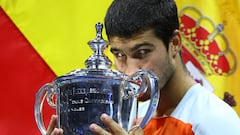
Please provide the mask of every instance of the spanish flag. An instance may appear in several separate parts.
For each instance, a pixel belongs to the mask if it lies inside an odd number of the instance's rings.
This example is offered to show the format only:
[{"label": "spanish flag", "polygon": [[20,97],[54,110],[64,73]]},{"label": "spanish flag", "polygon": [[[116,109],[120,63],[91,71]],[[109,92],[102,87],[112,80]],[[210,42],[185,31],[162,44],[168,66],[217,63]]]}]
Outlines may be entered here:
[{"label": "spanish flag", "polygon": [[180,28],[181,34],[183,38],[183,58],[192,75],[194,76],[196,80],[200,82],[210,90],[211,90],[236,110],[240,116],[240,93],[239,89],[240,75],[240,68],[239,70],[238,65],[240,58],[239,52],[240,50],[240,39],[239,35],[240,27],[240,1],[236,0],[209,0],[196,1],[188,0],[176,0],[178,8],[180,24]]},{"label": "spanish flag", "polygon": [[[35,121],[34,112],[35,95],[40,87],[46,83],[52,81],[55,77],[63,75],[73,70],[81,68],[85,68],[84,61],[92,54],[92,50],[88,46],[87,42],[95,38],[96,34],[95,25],[96,22],[103,22],[104,16],[111,0],[98,1],[94,0],[75,0],[71,1],[55,0],[32,0],[30,1],[0,0],[0,56],[0,64],[1,62],[0,71],[1,76],[0,83],[0,87],[1,91],[0,102],[1,109],[0,114],[0,135],[14,135],[18,134],[35,135],[40,134]],[[43,117],[46,128],[51,116],[56,111],[47,105],[47,103],[44,103],[43,110]],[[107,37],[103,35],[105,39]]]}]

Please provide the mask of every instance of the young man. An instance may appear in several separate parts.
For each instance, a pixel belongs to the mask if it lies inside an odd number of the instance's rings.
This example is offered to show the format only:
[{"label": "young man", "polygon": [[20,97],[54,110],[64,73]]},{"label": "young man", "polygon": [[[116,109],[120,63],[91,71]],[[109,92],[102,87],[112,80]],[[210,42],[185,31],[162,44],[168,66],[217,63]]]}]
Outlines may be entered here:
[{"label": "young man", "polygon": [[[220,99],[200,85],[195,82],[186,69],[181,57],[181,47],[182,49],[181,38],[178,30],[179,28],[179,24],[176,4],[175,4],[174,0],[114,0],[107,12],[105,19],[106,32],[111,46],[111,52],[113,53],[116,66],[118,70],[127,74],[130,75],[139,69],[146,69],[155,73],[159,79],[159,86],[161,94],[159,103],[156,112],[146,127],[143,130],[137,127],[131,130],[129,134],[134,134],[169,135],[227,135],[240,135],[240,121],[238,116],[234,110]],[[103,114],[100,119],[111,130],[107,131],[95,124],[90,125],[90,130],[97,135],[108,135],[112,134],[116,135],[127,134],[124,130],[107,115]],[[52,129],[56,124],[56,116],[54,115],[47,134],[62,134],[62,129]],[[144,100],[149,99],[146,95]]]}]

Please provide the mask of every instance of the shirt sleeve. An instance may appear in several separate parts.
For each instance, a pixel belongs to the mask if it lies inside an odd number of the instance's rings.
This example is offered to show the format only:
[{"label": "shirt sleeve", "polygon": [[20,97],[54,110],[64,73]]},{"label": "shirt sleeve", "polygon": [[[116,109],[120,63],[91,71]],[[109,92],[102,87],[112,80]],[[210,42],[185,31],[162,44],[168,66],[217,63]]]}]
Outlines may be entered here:
[{"label": "shirt sleeve", "polygon": [[[240,121],[239,117],[234,114],[236,113],[227,113],[226,111],[226,117],[222,117],[222,116],[217,114],[217,112],[214,116],[210,116],[206,117],[199,122],[194,130],[195,135],[240,135]],[[227,115],[228,114],[230,115]]]}]

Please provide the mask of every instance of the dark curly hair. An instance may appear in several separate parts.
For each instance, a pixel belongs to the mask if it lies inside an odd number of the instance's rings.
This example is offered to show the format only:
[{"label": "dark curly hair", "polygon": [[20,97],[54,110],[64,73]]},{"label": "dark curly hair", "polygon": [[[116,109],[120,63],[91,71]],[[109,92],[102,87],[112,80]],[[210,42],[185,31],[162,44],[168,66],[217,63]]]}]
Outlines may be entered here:
[{"label": "dark curly hair", "polygon": [[109,39],[114,36],[117,36],[125,38],[129,38],[136,34],[152,29],[157,37],[161,39],[167,48],[169,41],[173,34],[174,30],[179,29],[179,23],[176,4],[173,0],[114,0],[110,6],[106,14],[105,19],[105,23],[106,33]]}]

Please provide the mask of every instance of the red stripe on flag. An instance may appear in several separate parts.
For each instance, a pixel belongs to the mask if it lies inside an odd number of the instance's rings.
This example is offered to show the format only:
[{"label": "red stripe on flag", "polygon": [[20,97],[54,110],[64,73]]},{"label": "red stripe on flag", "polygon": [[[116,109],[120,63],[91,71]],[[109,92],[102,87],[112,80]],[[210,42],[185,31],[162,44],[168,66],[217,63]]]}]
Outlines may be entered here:
[{"label": "red stripe on flag", "polygon": [[[49,82],[57,76],[53,72],[44,61],[38,54],[10,19],[5,13],[0,6],[0,56],[1,54],[0,61],[0,88],[1,92],[0,97],[0,104],[1,108],[0,115],[0,134],[5,135],[12,135],[23,134],[27,135],[40,134],[36,125],[34,117],[34,109],[35,95],[38,90],[44,83]],[[50,115],[55,111],[49,109],[43,110]],[[44,120],[49,121],[49,118]]]}]

